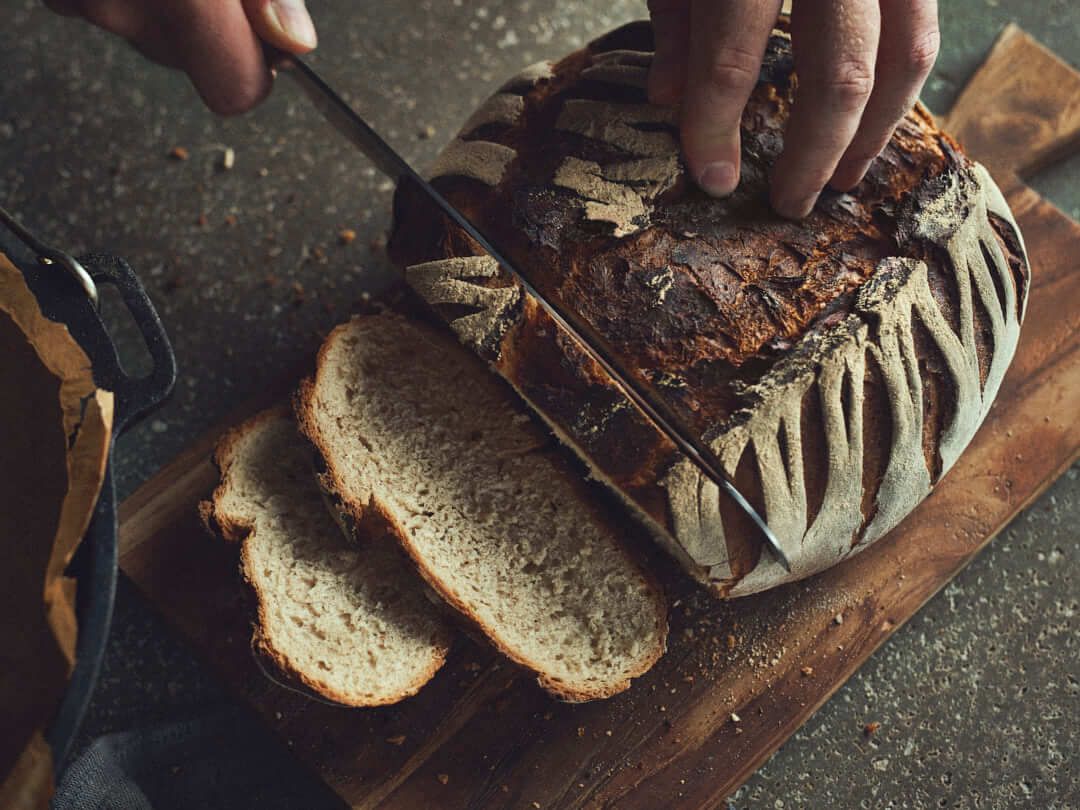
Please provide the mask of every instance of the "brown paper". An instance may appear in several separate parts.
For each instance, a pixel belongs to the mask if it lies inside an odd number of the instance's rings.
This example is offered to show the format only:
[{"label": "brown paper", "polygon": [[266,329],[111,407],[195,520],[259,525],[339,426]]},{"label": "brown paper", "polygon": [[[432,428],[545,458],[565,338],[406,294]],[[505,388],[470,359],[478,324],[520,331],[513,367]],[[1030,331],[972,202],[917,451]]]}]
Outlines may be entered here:
[{"label": "brown paper", "polygon": [[[0,253],[0,562],[0,706],[0,796],[18,796],[26,808],[41,800],[40,784],[51,785],[51,758],[42,761],[40,729],[51,719],[70,676],[75,646],[74,583],[62,574],[83,535],[103,480],[112,421],[113,395],[94,386],[89,360],[64,326],[45,319],[20,272]],[[42,768],[48,768],[49,778],[41,780]]]},{"label": "brown paper", "polygon": [[40,732],[35,731],[5,780],[0,783],[0,806],[6,810],[46,810],[53,793],[53,764],[51,750]]},{"label": "brown paper", "polygon": [[7,778],[0,782],[0,806],[6,810],[44,810],[49,807],[49,801],[53,796],[53,752],[39,731],[34,731]]}]

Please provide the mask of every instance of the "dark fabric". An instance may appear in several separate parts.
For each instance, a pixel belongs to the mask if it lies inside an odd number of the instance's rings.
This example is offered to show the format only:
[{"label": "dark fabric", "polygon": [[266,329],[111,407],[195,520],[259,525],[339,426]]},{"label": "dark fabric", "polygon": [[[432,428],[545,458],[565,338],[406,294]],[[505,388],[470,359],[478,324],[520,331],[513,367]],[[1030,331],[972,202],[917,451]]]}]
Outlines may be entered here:
[{"label": "dark fabric", "polygon": [[51,807],[55,810],[225,810],[256,807],[267,810],[342,808],[341,802],[300,768],[284,749],[268,737],[267,732],[239,710],[229,708],[195,720],[135,731],[108,734],[97,739],[70,765],[62,777]]}]

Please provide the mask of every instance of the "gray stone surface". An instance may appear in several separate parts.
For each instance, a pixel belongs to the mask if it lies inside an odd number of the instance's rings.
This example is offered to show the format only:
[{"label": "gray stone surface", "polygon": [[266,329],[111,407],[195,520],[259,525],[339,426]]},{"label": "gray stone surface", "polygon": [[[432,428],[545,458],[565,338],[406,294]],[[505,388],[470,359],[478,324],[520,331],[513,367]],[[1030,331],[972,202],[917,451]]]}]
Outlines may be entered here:
[{"label": "gray stone surface", "polygon": [[[1075,725],[1080,692],[1076,628],[1080,594],[1075,566],[1080,468],[1074,467],[869,660],[860,671],[730,799],[732,808],[855,807],[1074,808],[1080,805],[1077,768],[1078,746]],[[863,727],[876,721],[881,727],[869,737]]]},{"label": "gray stone surface", "polygon": [[[365,292],[377,291],[393,271],[371,242],[387,228],[390,187],[313,115],[305,102],[284,82],[257,112],[224,122],[205,112],[183,77],[144,62],[122,43],[75,21],[53,17],[36,2],[8,0],[0,32],[0,199],[44,234],[73,250],[106,249],[127,257],[141,273],[173,337],[183,373],[173,400],[120,442],[119,489],[127,494],[226,412],[303,358]],[[1074,467],[891,641],[730,800],[736,807],[1080,807],[1076,773],[1078,688],[1076,541],[1080,519],[1080,476]],[[401,2],[312,0],[322,39],[316,62],[409,158],[421,164],[431,159],[471,108],[503,78],[527,63],[560,55],[603,30],[644,13],[643,3],[615,0],[576,3],[518,0]],[[85,736],[191,715],[227,701],[220,688],[126,582],[122,583],[104,675],[85,727]],[[1073,63],[1080,61],[1080,8],[1074,0],[942,0],[943,55],[924,95],[933,109],[945,110],[1005,22],[1014,19]],[[1080,216],[1080,155],[1032,180],[1065,210]],[[216,168],[226,146],[235,150],[235,167],[227,173]],[[337,233],[347,226],[359,234],[348,246],[338,244]],[[168,158],[175,145],[189,150],[186,162]],[[862,734],[866,722],[882,723],[872,738]],[[117,322],[123,344],[132,347],[131,332]]]}]

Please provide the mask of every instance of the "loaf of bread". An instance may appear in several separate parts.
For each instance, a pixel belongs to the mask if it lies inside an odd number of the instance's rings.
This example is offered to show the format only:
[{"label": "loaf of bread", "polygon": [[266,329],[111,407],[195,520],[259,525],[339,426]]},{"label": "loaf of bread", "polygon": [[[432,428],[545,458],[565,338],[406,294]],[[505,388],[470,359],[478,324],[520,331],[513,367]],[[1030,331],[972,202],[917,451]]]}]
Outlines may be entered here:
[{"label": "loaf of bread", "polygon": [[348,537],[336,523],[316,482],[310,446],[300,437],[287,407],[262,412],[224,436],[215,455],[221,474],[221,484],[200,510],[207,525],[227,540],[241,542],[241,572],[255,594],[257,605],[253,646],[262,659],[270,662],[289,680],[326,699],[349,706],[370,706],[394,703],[417,692],[443,664],[453,634],[440,609],[425,596],[422,584],[395,542],[387,536]]},{"label": "loaf of bread", "polygon": [[635,23],[616,30],[554,64],[536,65],[508,82],[476,112],[437,160],[431,175],[437,188],[500,243],[545,294],[580,313],[628,368],[659,390],[720,456],[741,489],[768,520],[794,567],[789,575],[770,557],[749,521],[627,401],[610,380],[492,260],[407,185],[398,189],[390,250],[412,287],[507,381],[635,512],[689,571],[720,595],[748,594],[820,571],[866,547],[896,525],[952,466],[986,415],[1016,347],[1030,278],[1022,238],[999,190],[982,167],[968,160],[921,106],[910,111],[855,193],[824,192],[814,212],[800,223],[776,218],[767,205],[767,173],[780,149],[796,83],[787,32],[776,29],[742,123],[742,178],[737,192],[725,200],[708,198],[688,180],[679,153],[676,111],[648,105],[644,89],[653,46],[649,24]]},{"label": "loaf of bread", "polygon": [[540,686],[571,702],[606,697],[628,688],[631,679],[648,670],[664,650],[668,620],[662,592],[629,555],[616,528],[594,505],[587,484],[570,470],[548,433],[539,428],[511,391],[447,333],[394,316],[358,317],[334,330],[320,351],[315,376],[303,385],[296,399],[297,421],[326,463],[321,483],[353,523],[382,525],[397,538],[431,588],[514,662],[536,673]]}]

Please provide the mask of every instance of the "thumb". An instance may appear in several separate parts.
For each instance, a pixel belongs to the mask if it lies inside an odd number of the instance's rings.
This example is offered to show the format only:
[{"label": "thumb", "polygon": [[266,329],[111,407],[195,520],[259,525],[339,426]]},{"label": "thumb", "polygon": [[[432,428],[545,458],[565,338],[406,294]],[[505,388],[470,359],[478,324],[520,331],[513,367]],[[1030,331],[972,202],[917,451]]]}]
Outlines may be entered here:
[{"label": "thumb", "polygon": [[289,53],[298,54],[306,53],[317,46],[317,37],[313,21],[306,8],[303,0],[244,0],[243,4],[247,18],[256,34],[267,44]]}]

